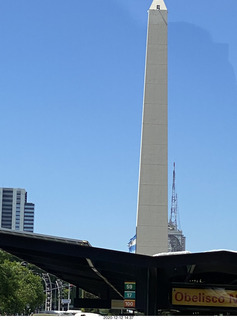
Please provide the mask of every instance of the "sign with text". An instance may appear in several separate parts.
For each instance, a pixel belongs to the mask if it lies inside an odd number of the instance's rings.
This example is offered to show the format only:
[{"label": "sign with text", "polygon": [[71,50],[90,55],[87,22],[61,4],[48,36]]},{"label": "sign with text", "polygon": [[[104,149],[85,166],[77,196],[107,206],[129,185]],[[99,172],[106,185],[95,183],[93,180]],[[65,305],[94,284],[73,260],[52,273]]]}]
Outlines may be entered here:
[{"label": "sign with text", "polygon": [[124,300],[124,308],[129,308],[127,309],[135,308],[135,300]]},{"label": "sign with text", "polygon": [[127,299],[135,299],[136,295],[135,291],[125,291],[124,294],[124,298]]},{"label": "sign with text", "polygon": [[136,289],[136,282],[124,282],[124,290],[127,291],[135,291]]},{"label": "sign with text", "polygon": [[223,307],[237,307],[237,291],[231,290],[227,290],[223,288],[208,288],[204,289],[194,288],[172,288],[172,304],[175,305],[196,306]]},{"label": "sign with text", "polygon": [[61,303],[64,304],[70,304],[71,303],[71,299],[61,299]]},{"label": "sign with text", "polygon": [[135,308],[135,304],[136,292],[136,282],[124,282],[124,308],[129,308],[127,309]]}]

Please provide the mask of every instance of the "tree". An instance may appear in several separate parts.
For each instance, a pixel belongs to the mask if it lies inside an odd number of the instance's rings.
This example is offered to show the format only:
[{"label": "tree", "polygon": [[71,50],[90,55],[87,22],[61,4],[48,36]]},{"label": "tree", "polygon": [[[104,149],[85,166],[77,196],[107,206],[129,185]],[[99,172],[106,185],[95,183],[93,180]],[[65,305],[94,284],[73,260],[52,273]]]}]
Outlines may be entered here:
[{"label": "tree", "polygon": [[33,274],[33,272],[26,267],[21,265],[20,261],[10,261],[14,260],[7,254],[1,251],[0,252],[0,313],[9,315],[18,314],[28,314],[34,311],[37,307],[41,306],[44,300],[43,284],[40,276]]}]

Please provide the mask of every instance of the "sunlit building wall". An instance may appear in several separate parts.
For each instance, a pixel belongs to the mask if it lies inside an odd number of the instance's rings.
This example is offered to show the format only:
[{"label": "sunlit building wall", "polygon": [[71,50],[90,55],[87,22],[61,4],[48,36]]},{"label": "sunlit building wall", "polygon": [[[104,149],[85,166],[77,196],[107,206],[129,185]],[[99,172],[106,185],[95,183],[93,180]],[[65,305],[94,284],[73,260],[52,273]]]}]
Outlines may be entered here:
[{"label": "sunlit building wall", "polygon": [[142,130],[140,165],[137,218],[136,235],[136,253],[150,255],[168,251],[168,149],[168,119],[167,115],[168,111],[167,90],[168,81],[167,76],[167,9],[163,0],[153,0],[150,8],[148,12],[148,24],[146,54],[146,60],[143,111]]},{"label": "sunlit building wall", "polygon": [[34,230],[34,216],[35,204],[27,202],[27,193],[25,189],[13,188],[0,188],[0,227],[18,231],[33,232]]}]

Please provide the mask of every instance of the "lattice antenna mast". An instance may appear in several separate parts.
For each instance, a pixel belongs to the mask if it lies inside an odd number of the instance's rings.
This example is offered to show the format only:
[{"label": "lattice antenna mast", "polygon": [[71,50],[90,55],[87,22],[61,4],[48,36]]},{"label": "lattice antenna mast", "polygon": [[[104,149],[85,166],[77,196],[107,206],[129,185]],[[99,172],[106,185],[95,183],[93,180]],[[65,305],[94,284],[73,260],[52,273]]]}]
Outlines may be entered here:
[{"label": "lattice antenna mast", "polygon": [[175,188],[175,162],[173,165],[173,176],[172,191],[171,208],[171,210],[169,222],[169,226],[173,229],[177,230],[178,229],[177,220],[177,196]]}]

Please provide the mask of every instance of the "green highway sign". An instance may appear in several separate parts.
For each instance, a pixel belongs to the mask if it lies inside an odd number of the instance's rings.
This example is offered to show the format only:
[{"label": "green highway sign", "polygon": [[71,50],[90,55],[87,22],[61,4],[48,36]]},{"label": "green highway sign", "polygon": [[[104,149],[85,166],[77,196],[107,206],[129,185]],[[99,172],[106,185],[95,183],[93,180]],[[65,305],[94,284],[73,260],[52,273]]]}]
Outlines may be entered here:
[{"label": "green highway sign", "polygon": [[136,282],[124,282],[124,290],[127,291],[135,291],[136,289]]}]

